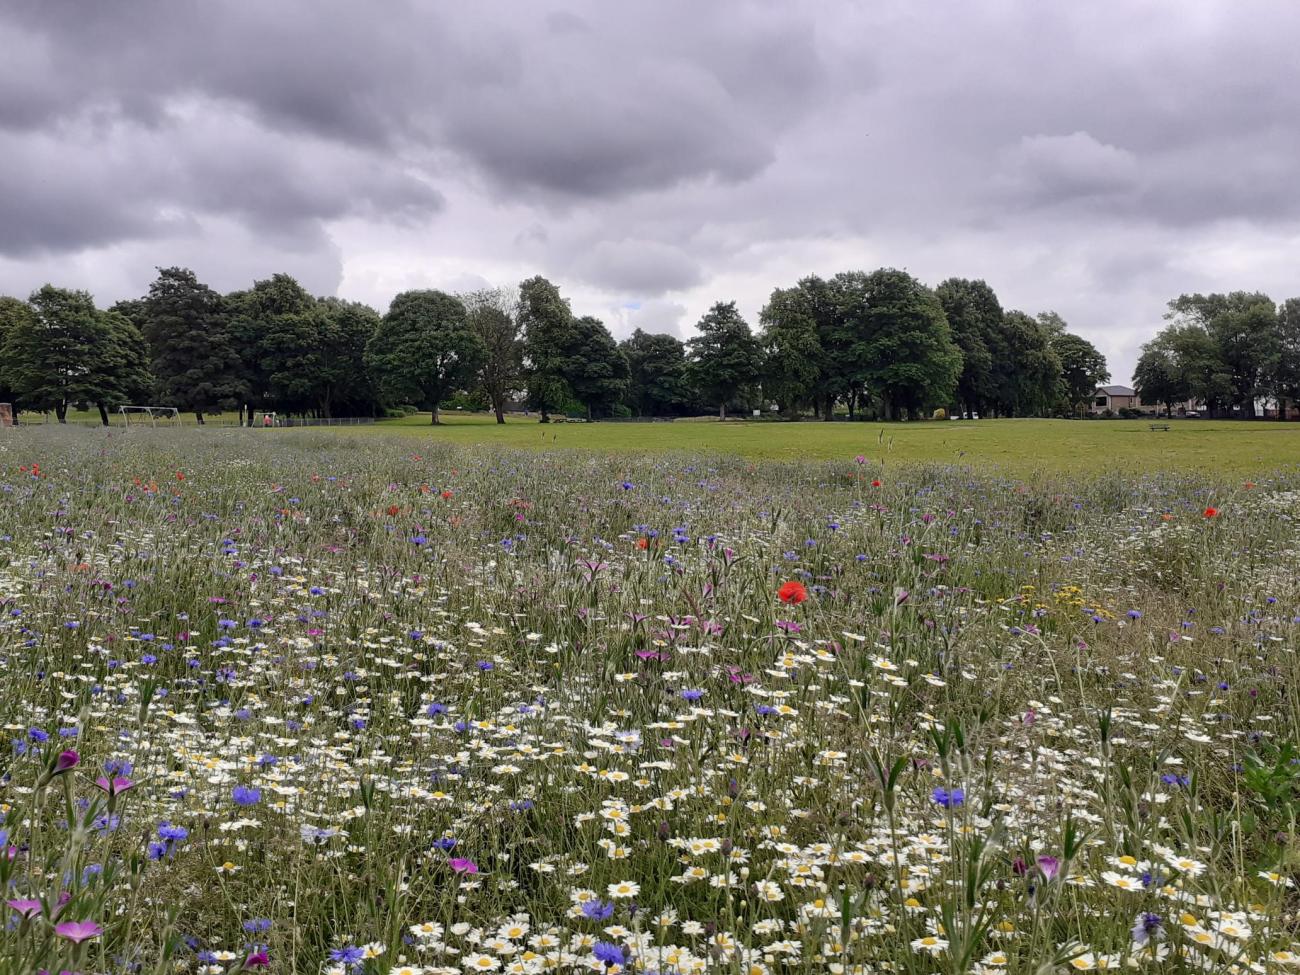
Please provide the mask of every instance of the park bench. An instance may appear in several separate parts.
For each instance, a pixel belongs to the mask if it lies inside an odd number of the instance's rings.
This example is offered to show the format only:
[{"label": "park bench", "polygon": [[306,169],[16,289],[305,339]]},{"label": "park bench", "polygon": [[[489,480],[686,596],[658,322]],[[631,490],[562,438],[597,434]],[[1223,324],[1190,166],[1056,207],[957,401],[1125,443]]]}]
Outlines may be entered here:
[{"label": "park bench", "polygon": [[1171,426],[1167,423],[1150,423],[1150,431],[1158,431],[1156,430],[1168,431]]}]

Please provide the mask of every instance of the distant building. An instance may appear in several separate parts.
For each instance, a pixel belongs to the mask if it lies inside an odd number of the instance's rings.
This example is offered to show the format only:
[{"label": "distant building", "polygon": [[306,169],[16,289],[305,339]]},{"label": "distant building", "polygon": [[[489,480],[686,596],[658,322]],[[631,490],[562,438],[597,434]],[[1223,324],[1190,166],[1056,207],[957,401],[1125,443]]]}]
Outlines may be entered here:
[{"label": "distant building", "polygon": [[1120,385],[1097,386],[1089,409],[1090,413],[1099,414],[1108,410],[1115,413],[1123,409],[1137,409],[1148,410],[1153,408],[1141,402],[1140,397],[1133,388]]}]

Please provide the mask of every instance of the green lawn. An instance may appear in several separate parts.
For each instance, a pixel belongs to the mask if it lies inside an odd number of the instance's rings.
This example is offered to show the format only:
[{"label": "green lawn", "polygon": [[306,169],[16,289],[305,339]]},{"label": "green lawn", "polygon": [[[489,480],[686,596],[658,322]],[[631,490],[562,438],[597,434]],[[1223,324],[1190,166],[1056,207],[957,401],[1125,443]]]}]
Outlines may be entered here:
[{"label": "green lawn", "polygon": [[1260,476],[1276,469],[1300,466],[1300,423],[1172,420],[1169,431],[1151,431],[1149,421],[994,420],[905,423],[775,422],[572,423],[541,425],[535,419],[511,418],[501,427],[485,416],[446,415],[441,426],[432,428],[426,414],[350,430],[362,436],[401,435],[414,441],[497,444],[519,448],[574,448],[607,452],[714,451],[759,459],[845,459],[860,455],[883,463],[938,462],[997,468],[1021,474],[1036,471],[1089,471],[1194,470],[1214,474]]},{"label": "green lawn", "polygon": [[[339,435],[402,437],[415,441],[497,445],[530,449],[577,449],[630,454],[671,451],[723,453],[757,459],[796,460],[847,460],[859,455],[886,465],[922,462],[952,463],[1015,473],[1171,470],[1259,478],[1275,470],[1300,466],[1300,423],[1171,420],[1169,431],[1151,431],[1149,421],[994,420],[903,423],[688,421],[665,423],[538,423],[535,417],[512,416],[500,427],[490,415],[444,413],[441,426],[432,426],[426,413],[371,425],[333,428]],[[295,436],[322,428],[263,431],[259,428],[248,435]],[[209,429],[227,428],[237,422],[235,414],[209,420]],[[97,426],[98,414],[71,414],[71,422]],[[185,415],[181,425],[194,426],[193,415]],[[25,424],[36,419],[24,414]]]}]

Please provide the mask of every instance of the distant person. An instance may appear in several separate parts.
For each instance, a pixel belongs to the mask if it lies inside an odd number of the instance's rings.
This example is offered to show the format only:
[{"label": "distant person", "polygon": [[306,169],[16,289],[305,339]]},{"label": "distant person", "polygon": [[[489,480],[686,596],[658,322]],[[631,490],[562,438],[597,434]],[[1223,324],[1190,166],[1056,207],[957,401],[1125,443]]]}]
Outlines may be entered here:
[{"label": "distant person", "polygon": [[272,417],[268,415],[264,415],[263,422],[263,426],[266,428],[272,427],[273,423]]}]

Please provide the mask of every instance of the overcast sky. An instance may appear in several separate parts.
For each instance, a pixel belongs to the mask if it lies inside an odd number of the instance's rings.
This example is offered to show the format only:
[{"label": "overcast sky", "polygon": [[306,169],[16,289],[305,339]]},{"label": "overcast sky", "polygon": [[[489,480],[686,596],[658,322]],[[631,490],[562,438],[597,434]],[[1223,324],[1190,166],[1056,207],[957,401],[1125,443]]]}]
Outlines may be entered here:
[{"label": "overcast sky", "polygon": [[1160,326],[1165,301],[1183,291],[1262,289],[1278,299],[1300,294],[1300,5],[1289,0],[917,0],[489,2],[131,0],[5,0],[0,6],[0,292],[24,296],[44,282],[89,289],[102,304],[144,293],[160,265],[184,264],[222,291],[286,270],[317,294],[337,294],[385,309],[394,292],[419,286],[461,290],[546,274],[579,312],[601,316],[619,338],[637,327],[687,336],[712,301],[736,299],[753,326],[769,292],[808,274],[901,266],[932,285],[949,276],[986,278],[1008,308],[1057,311],[1109,356],[1115,382],[1128,382],[1137,347]]}]

